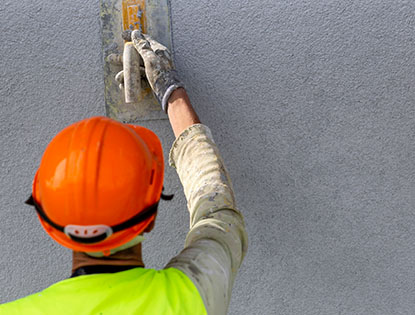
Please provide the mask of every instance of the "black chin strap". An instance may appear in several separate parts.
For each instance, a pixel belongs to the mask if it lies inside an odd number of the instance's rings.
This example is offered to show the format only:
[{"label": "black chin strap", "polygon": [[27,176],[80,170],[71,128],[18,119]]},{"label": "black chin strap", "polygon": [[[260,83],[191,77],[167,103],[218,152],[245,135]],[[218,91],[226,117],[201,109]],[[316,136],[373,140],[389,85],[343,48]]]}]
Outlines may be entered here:
[{"label": "black chin strap", "polygon": [[[58,224],[52,221],[46,214],[40,204],[36,202],[32,194],[25,203],[34,207],[39,216],[46,222],[51,226],[57,230],[68,235],[72,240],[79,243],[92,244],[97,243],[106,239],[109,235],[105,233],[94,237],[84,238],[75,236],[75,235],[65,233],[65,227]],[[121,223],[117,224],[113,226],[109,226],[112,232],[110,234],[118,232],[129,228],[134,226],[147,219],[153,215],[157,212],[158,208],[159,200],[157,202],[144,209],[129,219]],[[175,195],[165,195],[162,193],[160,198],[164,200],[172,200]]]},{"label": "black chin strap", "polygon": [[[159,202],[156,203],[146,208],[145,209],[129,219],[119,224],[111,226],[110,227],[113,233],[118,232],[131,227],[147,219],[151,216],[157,212]],[[46,214],[43,210],[40,204],[35,201],[32,194],[25,203],[29,205],[34,206],[36,211],[42,219],[54,228],[64,233],[64,227],[52,221]],[[103,236],[99,236],[91,238],[82,238],[70,235],[73,240],[80,243],[96,243],[106,238],[105,233]]]},{"label": "black chin strap", "polygon": [[35,207],[35,209],[40,217],[46,222],[54,228],[64,233],[64,227],[52,221],[46,214],[43,210],[41,206],[37,203],[33,197],[33,195],[31,195],[24,203]]},{"label": "black chin strap", "polygon": [[157,212],[159,202],[156,202],[156,203],[146,208],[142,211],[136,215],[129,219],[119,224],[112,226],[111,226],[113,233],[129,228],[147,219],[151,216]]}]

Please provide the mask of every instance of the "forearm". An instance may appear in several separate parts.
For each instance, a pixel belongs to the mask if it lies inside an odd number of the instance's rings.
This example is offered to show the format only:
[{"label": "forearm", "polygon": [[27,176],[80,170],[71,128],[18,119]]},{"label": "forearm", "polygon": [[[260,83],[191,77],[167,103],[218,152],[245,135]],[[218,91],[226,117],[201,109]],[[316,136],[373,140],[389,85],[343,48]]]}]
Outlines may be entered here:
[{"label": "forearm", "polygon": [[168,102],[168,107],[167,111],[172,128],[176,138],[187,128],[194,124],[200,123],[199,117],[198,117],[191,104],[187,94],[184,88],[177,88],[171,95]]}]

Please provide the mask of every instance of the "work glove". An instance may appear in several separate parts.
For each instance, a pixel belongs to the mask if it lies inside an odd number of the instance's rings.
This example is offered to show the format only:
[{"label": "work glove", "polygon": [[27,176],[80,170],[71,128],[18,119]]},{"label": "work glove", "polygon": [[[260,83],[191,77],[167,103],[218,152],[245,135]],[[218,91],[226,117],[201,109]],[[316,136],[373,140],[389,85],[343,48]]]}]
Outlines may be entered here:
[{"label": "work glove", "polygon": [[[180,87],[184,87],[183,83],[179,79],[173,65],[171,55],[167,48],[149,36],[150,35],[142,34],[140,30],[135,30],[132,32],[123,34],[124,39],[131,40],[144,62],[145,73],[149,83],[158,101],[161,105],[163,110],[167,113],[168,100],[174,90]],[[123,80],[123,73],[121,72],[117,74],[116,79],[122,86]]]}]

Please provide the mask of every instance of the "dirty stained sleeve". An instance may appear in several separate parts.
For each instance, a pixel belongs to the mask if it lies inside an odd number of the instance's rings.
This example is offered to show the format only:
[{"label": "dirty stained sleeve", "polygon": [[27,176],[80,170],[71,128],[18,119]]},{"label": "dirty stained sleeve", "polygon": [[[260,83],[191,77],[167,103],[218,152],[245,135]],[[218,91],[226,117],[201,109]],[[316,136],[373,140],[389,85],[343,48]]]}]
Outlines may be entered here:
[{"label": "dirty stained sleeve", "polygon": [[187,235],[184,250],[170,261],[166,267],[173,267],[181,270],[191,279],[198,289],[205,304],[208,314],[226,314],[230,300],[233,283],[247,248],[247,237],[243,217],[236,207],[232,184],[217,147],[214,142],[209,128],[201,124],[195,124],[184,131],[175,141],[170,153],[170,165],[175,167],[183,186],[190,214],[190,230]]}]

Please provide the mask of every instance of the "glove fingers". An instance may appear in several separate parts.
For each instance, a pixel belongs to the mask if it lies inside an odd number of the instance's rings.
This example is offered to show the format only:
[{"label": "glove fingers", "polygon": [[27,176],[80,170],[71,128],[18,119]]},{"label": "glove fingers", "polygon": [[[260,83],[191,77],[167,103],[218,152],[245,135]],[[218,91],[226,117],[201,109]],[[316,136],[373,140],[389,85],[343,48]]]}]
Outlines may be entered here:
[{"label": "glove fingers", "polygon": [[155,40],[150,36],[146,34],[142,34],[144,38],[148,41],[152,50],[156,53],[158,53],[158,51],[166,51],[170,57],[170,53],[168,49],[168,48],[163,45]]},{"label": "glove fingers", "polygon": [[152,38],[151,36],[147,34],[143,34],[140,30],[134,30],[131,34],[131,39],[132,41],[136,40],[138,41],[143,40],[147,41],[150,45],[152,50],[154,51],[159,50],[167,50],[167,48],[163,45]]},{"label": "glove fingers", "polygon": [[152,59],[156,58],[154,51],[152,50],[150,45],[148,41],[144,39],[138,38],[134,38],[133,36],[133,43],[138,52],[141,56],[145,64],[151,60]]},{"label": "glove fingers", "polygon": [[146,38],[145,38],[143,33],[139,30],[135,30],[133,31],[132,31],[131,35],[131,39],[129,40],[133,41],[134,39],[138,40],[143,39],[141,40],[146,40]]},{"label": "glove fingers", "polygon": [[143,37],[143,35],[140,31],[136,30],[134,30],[131,35],[131,40],[133,43],[138,52],[141,54],[143,50],[151,50],[151,47],[147,40]]},{"label": "glove fingers", "polygon": [[155,54],[162,58],[169,66],[169,68],[172,68],[172,64],[171,59],[172,61],[170,50],[169,52],[168,48],[163,45],[155,40],[150,36],[145,34],[142,34],[150,45],[151,49],[155,52]]},{"label": "glove fingers", "polygon": [[159,57],[156,54],[150,47],[147,41],[142,41],[139,43],[134,42],[134,45],[139,53],[143,60],[147,75],[149,75],[149,70],[151,73],[151,69],[155,69],[159,63],[158,61],[161,61]]},{"label": "glove fingers", "polygon": [[145,63],[158,57],[161,57],[161,61],[169,68],[172,68],[171,57],[169,50],[163,45],[151,38],[151,36],[144,34],[137,30],[132,32],[131,38],[137,50],[142,57]]}]

